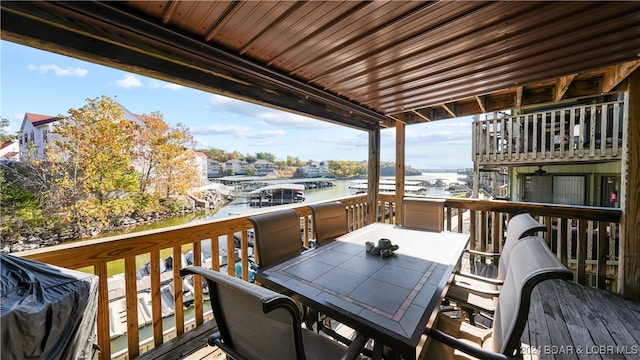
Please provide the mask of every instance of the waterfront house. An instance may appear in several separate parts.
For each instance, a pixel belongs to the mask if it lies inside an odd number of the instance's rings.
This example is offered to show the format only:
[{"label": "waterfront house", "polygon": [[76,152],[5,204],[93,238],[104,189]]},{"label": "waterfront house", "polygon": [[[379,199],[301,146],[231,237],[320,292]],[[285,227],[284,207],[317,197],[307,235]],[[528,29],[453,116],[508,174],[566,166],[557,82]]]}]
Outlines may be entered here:
[{"label": "waterfront house", "polygon": [[[59,116],[55,116],[36,114],[27,112],[24,117],[18,134],[19,138],[19,149],[21,160],[26,156],[33,156],[37,159],[43,159],[45,155],[45,151],[47,146],[55,141],[57,136],[53,130],[59,120]],[[123,112],[123,117],[142,127],[145,127],[143,116],[132,113],[120,104],[117,103]]]},{"label": "waterfront house", "polygon": [[20,160],[19,155],[19,140],[9,140],[0,144],[0,162],[14,162]]},{"label": "waterfront house", "polygon": [[207,159],[207,177],[208,179],[217,178],[223,176],[224,176],[224,164],[212,159]]},{"label": "waterfront house", "polygon": [[242,175],[246,174],[247,169],[249,165],[247,161],[236,159],[231,159],[225,162],[225,170],[229,176],[229,171],[233,175]]},{"label": "waterfront house", "polygon": [[[610,282],[606,269],[616,266],[617,293],[627,299],[640,302],[640,238],[637,234],[640,216],[640,61],[638,57],[640,6],[637,2],[571,2],[419,1],[331,2],[311,1],[193,2],[179,1],[111,2],[1,2],[3,39],[154,77],[214,93],[230,96],[360,130],[368,135],[368,186],[366,195],[340,199],[349,210],[349,223],[352,230],[379,220],[402,223],[402,203],[405,192],[403,171],[397,172],[395,194],[380,194],[380,131],[386,127],[396,132],[396,168],[405,168],[405,128],[414,124],[502,111],[515,116],[549,107],[566,108],[570,101],[603,96],[624,97],[627,118],[622,122],[621,165],[617,208],[610,208],[525,202],[466,199],[445,200],[445,229],[452,231],[469,231],[472,249],[501,251],[502,220],[516,213],[530,212],[549,227],[545,237],[563,264],[573,267],[577,284],[587,285],[589,272],[595,272],[595,287],[606,288]],[[98,341],[101,347],[100,358],[182,358],[184,353],[203,346],[205,337],[218,329],[203,305],[202,294],[195,293],[194,320],[187,322],[178,300],[174,327],[168,329],[161,320],[161,298],[152,298],[153,334],[148,342],[135,331],[128,333],[126,354],[112,354],[109,339],[109,322],[106,296],[107,261],[125,262],[126,303],[128,328],[137,328],[135,277],[135,260],[138,255],[151,254],[152,292],[158,293],[160,250],[168,250],[178,255],[183,246],[200,253],[201,241],[221,237],[231,243],[236,232],[244,243],[252,226],[244,215],[202,223],[52,249],[28,252],[26,257],[72,268],[90,267],[100,278],[100,298],[98,304]],[[637,312],[623,307],[623,298],[568,285],[565,292],[555,291],[534,297],[531,304],[540,316],[532,316],[522,344],[561,345],[563,350],[613,344],[620,338],[638,351]],[[523,119],[522,137],[518,127],[505,136],[517,139],[506,147],[529,157],[528,120]],[[596,258],[587,258],[587,231],[596,222],[599,228]],[[558,143],[559,151],[577,150],[569,134],[553,134],[545,144]],[[574,221],[579,246],[574,263],[570,260],[568,236]],[[614,266],[605,256],[612,234],[617,234],[618,259]],[[308,221],[310,210],[306,204],[287,205]],[[587,325],[593,314],[606,316],[596,327]],[[607,138],[600,133],[600,154],[607,153]],[[179,269],[172,270],[177,293],[181,288]],[[381,214],[382,209],[396,207],[394,219]],[[242,263],[242,278],[248,280],[248,263]],[[462,223],[462,213],[469,215],[469,224]],[[307,242],[310,230],[305,226],[302,230]],[[568,329],[568,320],[577,321]],[[541,166],[547,172],[551,163]]]},{"label": "waterfront house", "polygon": [[329,165],[328,161],[323,161],[319,162],[315,161],[312,161],[301,168],[307,177],[316,177],[325,175],[329,174]]},{"label": "waterfront house", "polygon": [[267,160],[261,159],[257,160],[256,161],[253,165],[257,171],[257,175],[266,175],[274,172],[276,168],[274,164]]}]

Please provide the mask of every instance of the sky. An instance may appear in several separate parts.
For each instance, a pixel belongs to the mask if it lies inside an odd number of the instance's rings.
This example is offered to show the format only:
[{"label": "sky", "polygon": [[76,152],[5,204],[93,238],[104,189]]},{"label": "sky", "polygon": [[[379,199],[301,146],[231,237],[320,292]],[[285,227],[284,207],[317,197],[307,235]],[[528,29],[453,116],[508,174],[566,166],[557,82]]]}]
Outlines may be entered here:
[{"label": "sky", "polygon": [[[4,133],[18,132],[26,112],[44,115],[68,115],[69,108],[82,108],[89,99],[109,96],[134,114],[162,113],[168,125],[186,124],[197,142],[197,147],[204,149],[213,147],[229,152],[237,151],[243,154],[271,153],[279,160],[286,160],[287,156],[296,157],[303,161],[343,160],[348,161],[367,161],[368,136],[366,132],[253,104],[72,58],[5,41],[0,39],[0,112],[2,117],[10,120],[10,127]],[[455,169],[472,167],[471,154],[471,117],[460,118],[405,126],[405,164],[417,169]],[[384,129],[381,133],[381,161],[395,162],[395,129]]]}]

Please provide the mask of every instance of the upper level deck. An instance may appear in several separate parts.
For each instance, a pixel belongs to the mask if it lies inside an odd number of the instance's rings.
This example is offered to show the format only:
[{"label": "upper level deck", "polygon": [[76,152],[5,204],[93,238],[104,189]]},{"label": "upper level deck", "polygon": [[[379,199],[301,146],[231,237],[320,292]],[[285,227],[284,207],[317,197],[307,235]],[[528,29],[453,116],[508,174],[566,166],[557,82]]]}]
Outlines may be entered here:
[{"label": "upper level deck", "polygon": [[569,162],[599,162],[620,160],[622,156],[622,142],[623,126],[627,118],[626,100],[618,100],[610,102],[555,109],[520,115],[507,116],[475,121],[473,129],[473,158],[480,166],[491,165],[501,166],[518,165],[536,165]]}]

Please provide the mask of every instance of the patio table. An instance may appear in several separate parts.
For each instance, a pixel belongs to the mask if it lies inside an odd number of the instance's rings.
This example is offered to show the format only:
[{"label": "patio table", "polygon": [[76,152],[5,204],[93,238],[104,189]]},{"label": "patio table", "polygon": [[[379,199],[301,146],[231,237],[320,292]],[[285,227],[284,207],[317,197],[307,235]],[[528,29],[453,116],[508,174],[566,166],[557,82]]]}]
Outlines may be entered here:
[{"label": "patio table", "polygon": [[[433,324],[442,299],[452,278],[454,269],[459,265],[462,253],[469,240],[469,235],[449,232],[430,232],[381,223],[374,223],[340,237],[328,244],[307,252],[287,261],[259,271],[255,279],[264,286],[279,290],[286,289],[288,294],[298,301],[348,326],[374,340],[374,356],[385,344],[406,359],[416,359],[421,347],[419,343],[424,329]],[[394,255],[386,258],[366,252],[365,242],[370,241],[376,244],[380,238],[390,239],[392,243],[399,246]]]}]

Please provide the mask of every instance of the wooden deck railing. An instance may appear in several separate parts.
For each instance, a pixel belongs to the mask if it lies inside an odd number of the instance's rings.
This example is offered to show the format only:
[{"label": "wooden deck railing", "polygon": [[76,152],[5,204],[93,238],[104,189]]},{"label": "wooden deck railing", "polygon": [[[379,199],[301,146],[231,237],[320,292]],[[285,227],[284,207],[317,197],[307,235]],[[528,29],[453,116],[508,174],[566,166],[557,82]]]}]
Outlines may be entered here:
[{"label": "wooden deck railing", "polygon": [[[168,276],[173,279],[175,309],[172,329],[163,328],[161,290],[161,277],[168,275],[160,273],[162,254],[170,254],[177,260],[188,251],[193,251],[193,263],[202,266],[203,241],[210,245],[212,254],[219,254],[219,241],[226,241],[226,249],[234,249],[234,234],[241,239],[240,257],[243,279],[248,280],[249,231],[252,227],[247,218],[248,214],[191,225],[178,226],[62,245],[25,252],[18,254],[35,260],[72,269],[85,269],[99,276],[98,343],[101,348],[100,359],[123,358],[135,358],[148,349],[159,346],[169,338],[178,336],[205,323],[206,314],[203,289],[196,285],[194,295],[195,312],[192,319],[186,319],[183,301],[183,282],[179,275],[179,266],[174,266]],[[618,263],[618,226],[621,214],[620,210],[465,199],[447,199],[445,203],[445,226],[448,231],[471,233],[471,248],[481,250],[501,250],[506,221],[512,214],[529,211],[547,225],[546,241],[565,264],[575,269],[577,282],[587,283],[589,274],[594,274],[594,285],[599,287],[614,286]],[[123,262],[126,306],[127,350],[113,355],[110,340],[109,295],[108,280],[108,263]],[[153,336],[151,340],[139,337],[137,268],[146,261],[150,262],[150,287]],[[338,199],[348,206],[348,218],[350,231],[364,226],[367,212],[366,195],[357,195]],[[308,204],[302,203],[258,210],[252,213],[273,211],[292,207],[301,217],[301,232],[305,244],[313,237]],[[395,223],[395,196],[381,193],[379,206],[380,214],[379,221]],[[221,267],[218,256],[211,256],[211,268],[219,271]],[[227,251],[227,264],[235,264],[234,251]],[[235,276],[235,266],[226,266],[228,275]]]},{"label": "wooden deck railing", "polygon": [[620,159],[622,155],[622,127],[627,107],[624,100],[612,102],[567,108],[559,110],[551,110],[523,115],[496,117],[492,119],[475,121],[473,131],[475,160],[481,165],[502,165],[524,163],[541,163],[563,161],[596,161]]}]

